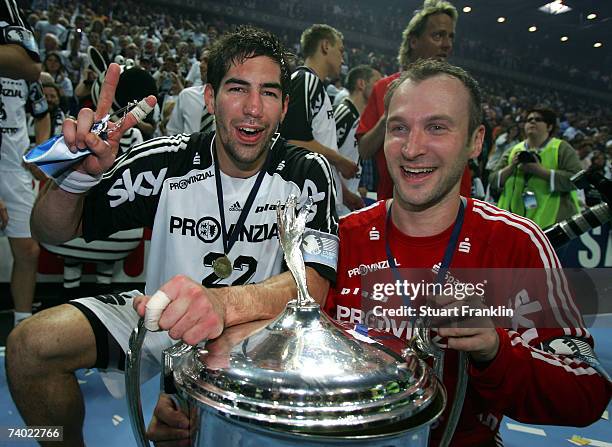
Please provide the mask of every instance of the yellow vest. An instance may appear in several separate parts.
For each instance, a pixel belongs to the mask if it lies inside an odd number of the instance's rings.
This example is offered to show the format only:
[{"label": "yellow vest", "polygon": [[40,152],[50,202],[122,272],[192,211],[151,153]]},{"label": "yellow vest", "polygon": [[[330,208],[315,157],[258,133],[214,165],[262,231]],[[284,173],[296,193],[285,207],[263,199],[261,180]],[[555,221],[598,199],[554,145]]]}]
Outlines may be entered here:
[{"label": "yellow vest", "polygon": [[[556,223],[561,193],[556,191],[550,192],[550,180],[533,175],[527,175],[517,168],[513,174],[506,179],[498,204],[500,208],[508,210],[518,215],[527,217],[544,229]],[[546,145],[538,154],[541,158],[541,165],[548,169],[557,169],[559,148],[562,140],[555,138],[551,138]],[[523,200],[523,194],[526,191],[534,192],[538,207],[526,209]],[[510,165],[516,153],[526,150],[524,141],[514,146],[510,152],[508,161]],[[570,191],[577,213],[579,208],[576,191]]]}]

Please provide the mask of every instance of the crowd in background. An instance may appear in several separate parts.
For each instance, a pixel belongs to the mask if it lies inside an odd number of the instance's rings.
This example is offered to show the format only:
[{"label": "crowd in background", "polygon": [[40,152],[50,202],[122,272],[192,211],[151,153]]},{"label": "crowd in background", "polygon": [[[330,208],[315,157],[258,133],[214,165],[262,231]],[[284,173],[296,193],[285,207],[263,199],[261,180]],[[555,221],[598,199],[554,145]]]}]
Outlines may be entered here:
[{"label": "crowd in background", "polygon": [[[75,117],[81,107],[91,105],[90,88],[97,74],[91,67],[87,52],[89,46],[96,47],[107,64],[114,61],[141,67],[150,72],[157,81],[159,101],[162,107],[157,128],[149,137],[163,134],[169,111],[163,112],[184,88],[201,83],[198,60],[201,52],[222,33],[240,22],[239,17],[232,21],[226,17],[201,12],[173,11],[168,7],[133,1],[105,4],[90,2],[35,2],[27,17],[39,42],[44,71],[50,74],[60,93],[60,110]],[[484,154],[474,172],[486,183],[487,173],[515,141],[521,141],[527,109],[536,105],[547,107],[557,112],[560,118],[558,134],[578,149],[582,148],[581,158],[586,168],[592,159],[603,160],[604,171],[609,177],[610,171],[612,107],[577,95],[475,72],[485,92],[485,122],[488,128]],[[260,0],[242,1],[231,0],[228,5],[283,15],[304,21],[329,23],[342,31],[362,31],[376,35],[382,29],[375,25],[380,15],[395,18],[385,25],[385,35],[400,35],[406,20],[401,5],[391,2],[384,8],[378,9],[357,4],[353,7],[340,1],[332,4],[320,0],[320,8],[294,1],[269,2]],[[467,35],[457,40],[454,54],[510,69],[521,69],[553,78],[557,69],[563,70],[567,80],[580,80],[580,76],[590,76],[592,81],[611,82],[608,78],[583,70],[579,72],[528,52],[518,53],[497,46],[487,45]],[[343,73],[360,64],[369,64],[385,75],[397,71],[397,61],[394,55],[350,44],[346,39]],[[273,29],[296,55],[296,65],[300,62],[299,31],[286,28]],[[331,80],[339,88],[343,80]]]}]

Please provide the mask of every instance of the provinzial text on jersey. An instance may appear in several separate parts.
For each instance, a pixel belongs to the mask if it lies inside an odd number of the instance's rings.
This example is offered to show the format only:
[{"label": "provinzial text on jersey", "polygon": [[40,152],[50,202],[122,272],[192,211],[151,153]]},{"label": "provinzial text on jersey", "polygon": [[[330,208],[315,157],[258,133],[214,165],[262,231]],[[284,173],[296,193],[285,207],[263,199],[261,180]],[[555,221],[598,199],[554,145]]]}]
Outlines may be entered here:
[{"label": "provinzial text on jersey", "polygon": [[[197,237],[205,242],[210,243],[216,241],[221,230],[217,221],[209,217],[206,217],[198,220],[189,218],[184,218],[176,216],[171,216],[169,226],[170,234],[180,234],[184,236]],[[242,228],[238,236],[238,241],[246,241],[252,243],[263,242],[278,237],[278,227],[276,223],[271,224],[265,223],[264,224],[246,225]],[[227,233],[232,234],[236,224],[231,224]],[[206,230],[204,234],[201,230],[206,223]]]},{"label": "provinzial text on jersey", "polygon": [[176,182],[169,182],[169,190],[182,189],[186,189],[190,184],[198,182],[205,180],[214,176],[214,172],[211,170],[205,172],[199,173],[191,176],[185,179],[181,179],[180,181]]}]

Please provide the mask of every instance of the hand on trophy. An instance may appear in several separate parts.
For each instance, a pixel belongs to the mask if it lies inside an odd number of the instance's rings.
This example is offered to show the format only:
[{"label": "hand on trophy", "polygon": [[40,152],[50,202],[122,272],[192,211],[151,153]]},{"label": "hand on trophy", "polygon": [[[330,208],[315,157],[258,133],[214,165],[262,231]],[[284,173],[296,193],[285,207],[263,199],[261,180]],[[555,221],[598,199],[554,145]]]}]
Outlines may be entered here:
[{"label": "hand on trophy", "polygon": [[441,346],[460,351],[467,352],[476,363],[485,363],[494,359],[499,349],[499,337],[496,331],[494,323],[490,317],[474,313],[475,316],[467,315],[463,316],[462,309],[469,308],[475,310],[484,308],[484,303],[481,295],[473,295],[459,300],[453,296],[435,296],[428,300],[428,305],[435,308],[446,310],[445,315],[458,315],[454,317],[434,317],[428,323],[436,330],[438,338],[444,339]]},{"label": "hand on trophy", "polygon": [[[218,290],[205,288],[200,284],[183,275],[177,275],[161,286],[160,290],[151,297],[141,296],[134,299],[134,307],[140,316],[149,319],[151,310],[157,311],[154,320],[158,325],[159,329],[168,330],[170,337],[176,340],[180,340],[190,345],[195,345],[204,340],[218,337],[223,330],[225,321],[225,304]],[[156,304],[161,296],[163,300],[161,307]],[[147,326],[149,330],[158,329]]]},{"label": "hand on trophy", "polygon": [[296,196],[292,194],[287,199],[285,206],[281,211],[280,202],[277,207],[277,216],[279,231],[279,238],[283,250],[286,263],[296,282],[298,293],[298,305],[302,305],[316,302],[309,294],[306,285],[306,275],[305,266],[301,250],[302,240],[308,214],[313,204],[313,200],[310,196],[296,216],[295,209],[297,204],[297,200]]},{"label": "hand on trophy", "polygon": [[146,433],[148,439],[156,445],[172,446],[176,447],[191,446],[191,436],[190,427],[196,426],[191,424],[189,418],[176,404],[169,395],[161,393],[157,403],[150,423]]}]

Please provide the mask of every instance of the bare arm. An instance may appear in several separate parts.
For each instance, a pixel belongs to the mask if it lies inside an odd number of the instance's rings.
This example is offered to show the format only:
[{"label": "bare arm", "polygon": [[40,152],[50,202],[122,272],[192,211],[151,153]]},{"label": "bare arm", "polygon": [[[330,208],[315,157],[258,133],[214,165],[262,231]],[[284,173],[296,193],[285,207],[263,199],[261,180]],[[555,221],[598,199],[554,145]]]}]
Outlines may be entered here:
[{"label": "bare arm", "polygon": [[[258,284],[227,288],[225,326],[231,326],[250,321],[272,318],[280,313],[288,301],[297,297],[297,290],[295,282],[289,271],[274,276]],[[328,280],[319,275],[312,267],[306,267],[306,276],[309,292],[317,302],[323,305],[329,288]]]},{"label": "bare arm", "polygon": [[489,183],[494,191],[500,191],[504,188],[505,183],[510,176],[515,170],[518,164],[518,154],[515,154],[511,163],[508,165],[510,153],[506,153],[499,162],[497,166],[495,171],[489,176]]},{"label": "bare arm", "polygon": [[379,149],[384,143],[386,121],[384,115],[383,115],[372,129],[364,134],[359,138],[358,149],[360,157],[365,160],[369,159],[374,157]]},{"label": "bare arm", "polygon": [[48,112],[44,117],[35,120],[34,124],[35,130],[35,137],[36,145],[39,145],[46,141],[50,137],[51,133],[51,122],[50,115]]},{"label": "bare arm", "polygon": [[28,53],[21,46],[14,44],[7,45],[0,45],[0,59],[2,62],[0,65],[0,76],[15,79],[23,79],[30,82],[38,81],[41,71],[41,63],[33,61]]},{"label": "bare arm", "polygon": [[[177,340],[182,339],[185,343],[194,345],[205,339],[212,339],[218,337],[225,327],[236,325],[241,323],[274,317],[281,312],[287,302],[297,297],[297,289],[290,272],[284,272],[258,284],[217,289],[206,289],[200,284],[183,275],[175,276],[160,288],[170,300],[159,319],[159,327],[164,330],[168,330],[171,337]],[[329,282],[318,274],[313,268],[307,267],[306,273],[309,292],[314,299],[323,304],[329,288]],[[134,299],[134,306],[140,316],[144,316],[146,304],[151,297],[144,296]]]},{"label": "bare arm", "polygon": [[309,141],[295,140],[288,140],[289,143],[323,155],[329,162],[329,163],[336,167],[343,177],[347,178],[351,178],[356,175],[358,168],[357,164],[340,154],[339,152],[332,149],[321,144],[314,139]]},{"label": "bare arm", "polygon": [[73,194],[65,191],[60,188],[51,180],[49,180],[39,195],[32,212],[30,224],[32,235],[38,241],[54,244],[58,244],[73,239],[81,234],[81,217],[83,208],[83,204],[85,195]]}]

